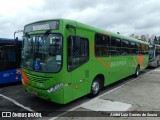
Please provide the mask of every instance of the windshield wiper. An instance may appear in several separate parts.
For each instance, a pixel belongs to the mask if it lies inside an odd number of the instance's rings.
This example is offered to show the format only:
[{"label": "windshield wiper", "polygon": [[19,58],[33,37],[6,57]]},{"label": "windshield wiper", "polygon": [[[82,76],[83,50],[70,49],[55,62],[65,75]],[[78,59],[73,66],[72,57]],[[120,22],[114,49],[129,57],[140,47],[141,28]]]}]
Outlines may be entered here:
[{"label": "windshield wiper", "polygon": [[43,34],[42,39],[42,40],[49,35],[49,34],[51,30],[45,30],[47,31]]},{"label": "windshield wiper", "polygon": [[[46,30],[46,32],[42,35],[41,39],[43,40],[41,41],[45,41],[45,38],[47,38],[51,30]],[[38,42],[36,46],[37,46],[36,53],[37,51],[38,53],[39,49],[40,44],[38,39]]]}]

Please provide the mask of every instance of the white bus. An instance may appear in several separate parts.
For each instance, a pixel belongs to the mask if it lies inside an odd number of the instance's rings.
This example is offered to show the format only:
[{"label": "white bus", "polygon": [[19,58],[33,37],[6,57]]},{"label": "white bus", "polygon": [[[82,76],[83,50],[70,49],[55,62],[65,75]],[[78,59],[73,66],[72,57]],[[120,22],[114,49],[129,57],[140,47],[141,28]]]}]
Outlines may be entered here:
[{"label": "white bus", "polygon": [[158,67],[160,64],[160,45],[156,44],[153,44],[149,45],[149,66],[152,67]]}]

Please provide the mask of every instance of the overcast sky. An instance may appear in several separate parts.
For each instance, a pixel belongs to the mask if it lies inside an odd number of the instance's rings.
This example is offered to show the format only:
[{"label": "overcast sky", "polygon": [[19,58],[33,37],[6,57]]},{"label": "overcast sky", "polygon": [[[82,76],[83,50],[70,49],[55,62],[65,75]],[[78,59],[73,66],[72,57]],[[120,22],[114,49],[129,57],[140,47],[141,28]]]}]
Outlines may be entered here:
[{"label": "overcast sky", "polygon": [[24,25],[33,22],[41,20],[57,18],[65,18],[79,21],[86,24],[100,28],[102,28],[114,32],[120,32],[121,34],[128,35],[134,33],[139,35],[144,34],[151,34],[160,35],[160,0],[0,0],[0,38],[13,38],[14,31],[18,30],[23,29]]}]

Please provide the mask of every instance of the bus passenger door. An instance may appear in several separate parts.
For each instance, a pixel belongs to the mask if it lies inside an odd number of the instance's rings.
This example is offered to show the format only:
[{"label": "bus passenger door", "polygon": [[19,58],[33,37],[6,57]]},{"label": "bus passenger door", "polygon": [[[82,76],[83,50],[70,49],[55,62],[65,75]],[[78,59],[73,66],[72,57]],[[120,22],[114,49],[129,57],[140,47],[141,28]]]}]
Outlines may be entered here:
[{"label": "bus passenger door", "polygon": [[89,56],[89,41],[87,39],[79,37],[80,36],[69,36],[68,39],[68,72],[72,73],[71,74],[72,83],[72,87],[73,99],[79,98],[80,97],[86,94],[89,88],[87,89],[88,76],[86,74],[88,68],[86,63],[88,62]]}]

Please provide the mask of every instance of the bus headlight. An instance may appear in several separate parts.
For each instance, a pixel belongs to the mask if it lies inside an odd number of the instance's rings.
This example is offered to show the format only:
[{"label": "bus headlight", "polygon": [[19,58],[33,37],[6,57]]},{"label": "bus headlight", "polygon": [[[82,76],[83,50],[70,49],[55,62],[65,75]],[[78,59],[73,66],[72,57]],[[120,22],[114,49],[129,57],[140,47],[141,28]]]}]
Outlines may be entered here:
[{"label": "bus headlight", "polygon": [[60,83],[58,84],[57,84],[53,86],[47,90],[49,92],[53,92],[59,89],[64,86],[64,83]]}]

